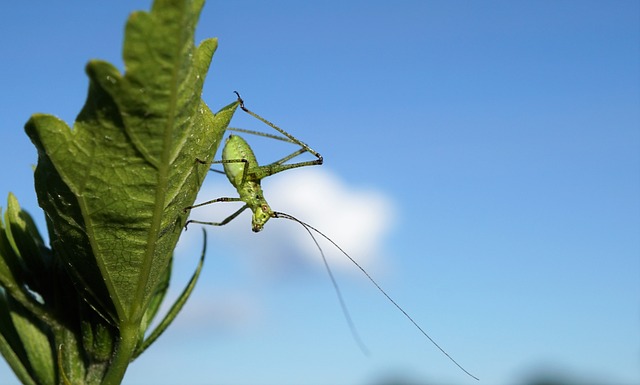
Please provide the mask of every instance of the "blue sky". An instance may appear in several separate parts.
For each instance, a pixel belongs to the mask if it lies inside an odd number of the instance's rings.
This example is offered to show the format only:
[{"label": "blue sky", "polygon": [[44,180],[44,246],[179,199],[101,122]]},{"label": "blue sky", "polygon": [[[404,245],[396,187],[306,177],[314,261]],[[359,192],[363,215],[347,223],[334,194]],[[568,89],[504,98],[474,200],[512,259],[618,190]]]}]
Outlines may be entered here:
[{"label": "blue sky", "polygon": [[[196,36],[220,38],[203,96],[214,111],[234,100],[233,90],[240,90],[248,106],[308,143],[326,158],[323,167],[294,170],[266,179],[263,186],[275,209],[290,213],[326,232],[362,263],[395,300],[422,325],[439,344],[485,384],[518,384],[539,373],[557,373],[576,378],[620,384],[640,383],[640,1],[431,1],[207,2]],[[272,220],[261,234],[252,234],[247,215],[225,228],[208,228],[211,244],[202,278],[190,304],[163,337],[128,369],[125,384],[371,384],[391,376],[421,383],[474,384],[432,345],[329,245],[322,245],[331,260],[354,320],[373,355],[364,358],[351,338],[331,286],[307,233],[293,223]],[[38,158],[22,127],[33,112],[48,112],[72,122],[85,101],[87,82],[83,67],[90,58],[106,59],[122,68],[120,55],[125,19],[133,9],[149,9],[149,0],[112,3],[85,2],[72,5],[12,3],[0,14],[0,44],[3,56],[0,101],[0,164],[0,194],[15,192],[22,206],[36,216],[42,232],[46,232],[33,190],[31,167]],[[201,233],[189,230],[177,251],[174,293],[186,282],[196,263]],[[249,138],[265,163],[293,150],[260,138]],[[211,174],[199,200],[233,194],[222,176]],[[234,207],[218,207],[199,210],[199,218],[222,217]],[[0,363],[0,384],[16,381],[5,363]],[[243,115],[233,125],[262,128]]]}]

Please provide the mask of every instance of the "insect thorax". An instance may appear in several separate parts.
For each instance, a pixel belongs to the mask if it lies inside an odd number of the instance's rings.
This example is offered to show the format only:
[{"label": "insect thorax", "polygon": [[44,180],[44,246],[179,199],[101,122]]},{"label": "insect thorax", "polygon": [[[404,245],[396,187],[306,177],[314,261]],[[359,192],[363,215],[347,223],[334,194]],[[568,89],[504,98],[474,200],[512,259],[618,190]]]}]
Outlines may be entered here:
[{"label": "insect thorax", "polygon": [[247,181],[237,190],[241,198],[251,210],[253,214],[252,221],[252,229],[255,233],[261,231],[264,225],[270,218],[274,216],[273,212],[264,197],[262,189],[259,182]]}]

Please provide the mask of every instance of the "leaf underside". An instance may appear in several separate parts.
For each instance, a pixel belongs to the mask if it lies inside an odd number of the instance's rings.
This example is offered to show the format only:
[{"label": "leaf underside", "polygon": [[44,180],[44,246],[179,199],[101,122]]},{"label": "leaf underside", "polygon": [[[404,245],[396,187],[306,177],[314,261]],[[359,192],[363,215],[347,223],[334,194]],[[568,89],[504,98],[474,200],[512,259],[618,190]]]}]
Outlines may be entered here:
[{"label": "leaf underside", "polygon": [[[233,102],[214,115],[200,98],[203,81],[217,43],[215,39],[204,40],[197,48],[193,46],[193,33],[202,2],[182,2],[156,1],[151,13],[137,12],[132,14],[127,25],[124,52],[126,71],[124,77],[109,63],[94,60],[86,66],[90,82],[88,99],[71,130],[64,122],[50,115],[34,115],[25,128],[40,153],[36,173],[36,184],[39,200],[52,224],[52,247],[69,268],[75,281],[95,308],[117,323],[140,319],[163,277],[185,220],[182,209],[192,203],[207,171],[195,166],[195,158],[212,159],[237,104]],[[186,13],[181,7],[189,7]]]}]

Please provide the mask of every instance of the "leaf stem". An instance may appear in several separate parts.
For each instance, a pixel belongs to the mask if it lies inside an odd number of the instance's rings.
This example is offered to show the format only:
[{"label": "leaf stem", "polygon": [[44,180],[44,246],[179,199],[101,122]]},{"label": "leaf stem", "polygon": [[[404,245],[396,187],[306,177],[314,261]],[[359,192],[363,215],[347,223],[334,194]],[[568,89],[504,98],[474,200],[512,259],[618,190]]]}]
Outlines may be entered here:
[{"label": "leaf stem", "polygon": [[128,366],[132,359],[135,347],[137,343],[137,338],[139,327],[134,323],[127,322],[120,325],[120,338],[117,350],[106,374],[102,381],[101,385],[120,385]]}]

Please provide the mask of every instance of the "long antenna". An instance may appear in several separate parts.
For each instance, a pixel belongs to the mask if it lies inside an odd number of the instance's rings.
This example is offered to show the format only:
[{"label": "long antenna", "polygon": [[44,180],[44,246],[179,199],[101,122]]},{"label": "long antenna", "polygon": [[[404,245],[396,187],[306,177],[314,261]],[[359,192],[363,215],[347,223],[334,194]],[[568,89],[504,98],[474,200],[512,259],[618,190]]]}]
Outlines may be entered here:
[{"label": "long antenna", "polygon": [[310,227],[296,218],[284,213],[274,212],[276,218],[282,218],[289,219],[300,224],[309,234],[320,252],[325,266],[332,283],[342,309],[343,314],[349,327],[353,338],[363,353],[368,357],[370,353],[369,350],[361,338],[351,317],[341,292],[322,249],[317,240],[309,228]]},{"label": "long antenna", "polygon": [[[479,381],[479,378],[475,376],[468,371],[455,360],[432,338],[416,323],[411,316],[388,295],[382,288],[366,271],[363,267],[348,254],[337,244],[327,236],[312,226],[288,214],[279,212],[274,212],[274,217],[279,218],[285,218],[296,222],[302,225],[312,237],[319,249],[320,247],[310,230],[314,231],[331,243],[351,261],[396,308],[436,347],[452,362],[460,369],[469,376]],[[343,301],[332,274],[329,273],[336,289],[342,305],[345,310],[346,308]],[[320,248],[325,264],[327,264],[326,259]],[[348,312],[345,311],[345,315],[349,321]],[[353,336],[357,336],[356,332]]]}]

